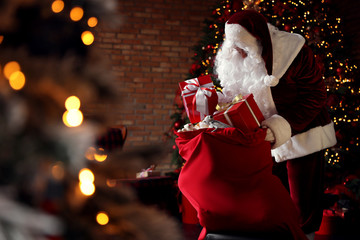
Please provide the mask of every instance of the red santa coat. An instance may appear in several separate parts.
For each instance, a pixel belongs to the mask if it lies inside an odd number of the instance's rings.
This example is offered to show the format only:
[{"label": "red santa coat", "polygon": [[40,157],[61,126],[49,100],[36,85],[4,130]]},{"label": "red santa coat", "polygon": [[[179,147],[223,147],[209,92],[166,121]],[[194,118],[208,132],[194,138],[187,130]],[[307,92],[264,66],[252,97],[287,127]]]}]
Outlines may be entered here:
[{"label": "red santa coat", "polygon": [[200,223],[204,228],[198,239],[204,239],[206,232],[215,232],[224,231],[271,234],[280,235],[279,239],[307,239],[300,227],[297,220],[297,213],[288,193],[278,178],[272,175],[272,159],[270,149],[270,143],[264,140],[266,132],[263,128],[252,134],[244,135],[240,130],[233,128],[223,129],[204,129],[196,131],[177,133],[178,137],[176,141],[180,154],[186,161],[179,177],[179,185],[180,189],[197,211]]},{"label": "red santa coat", "polygon": [[[248,10],[240,12],[232,16],[225,25],[226,38],[245,46],[261,43],[262,55],[268,75],[264,79],[262,95],[253,94],[266,119],[262,124],[270,128],[274,133],[276,142],[273,146],[272,154],[277,162],[302,157],[332,146],[336,144],[334,126],[330,119],[325,106],[326,98],[326,90],[321,71],[315,60],[310,48],[304,45],[305,39],[300,35],[278,30],[270,24],[266,24],[265,18],[255,11]],[[267,106],[260,104],[266,98]]]},{"label": "red santa coat", "polygon": [[285,118],[290,125],[292,135],[291,139],[272,151],[273,155],[280,161],[300,157],[333,146],[336,142],[334,128],[326,108],[326,102],[327,96],[325,84],[322,78],[322,73],[316,63],[310,48],[304,45],[302,49],[297,56],[287,71],[276,86],[271,88],[273,98],[278,114]]}]

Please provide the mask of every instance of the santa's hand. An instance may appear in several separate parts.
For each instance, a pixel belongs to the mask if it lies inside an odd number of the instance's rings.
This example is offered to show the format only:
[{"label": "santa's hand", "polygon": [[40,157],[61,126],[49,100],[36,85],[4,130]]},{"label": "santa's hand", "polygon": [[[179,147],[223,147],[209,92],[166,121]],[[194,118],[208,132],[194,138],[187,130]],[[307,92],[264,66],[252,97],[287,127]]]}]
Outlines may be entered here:
[{"label": "santa's hand", "polygon": [[267,129],[266,134],[265,141],[269,141],[270,143],[274,143],[275,141],[275,137],[273,131],[269,128],[265,127],[263,127]]}]

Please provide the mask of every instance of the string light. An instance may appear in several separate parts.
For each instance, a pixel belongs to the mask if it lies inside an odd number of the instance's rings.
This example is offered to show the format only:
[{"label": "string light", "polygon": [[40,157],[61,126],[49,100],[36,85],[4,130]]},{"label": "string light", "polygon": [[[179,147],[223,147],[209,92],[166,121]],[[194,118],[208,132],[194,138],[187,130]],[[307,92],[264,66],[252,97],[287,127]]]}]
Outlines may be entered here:
[{"label": "string light", "polygon": [[85,195],[86,196],[90,196],[94,194],[95,190],[95,184],[94,186],[95,177],[91,170],[85,168],[80,171],[78,176],[79,178],[79,186],[81,193]]},{"label": "string light", "polygon": [[87,23],[89,27],[93,27],[97,26],[98,22],[98,19],[95,17],[90,17],[87,22]]},{"label": "string light", "polygon": [[74,7],[70,12],[70,16],[71,20],[76,21],[80,21],[82,18],[84,14],[84,12],[82,8],[80,7]]},{"label": "string light", "polygon": [[108,224],[109,220],[108,214],[105,212],[99,212],[96,217],[96,220],[99,225],[104,225]]},{"label": "string light", "polygon": [[12,73],[13,74],[15,72],[20,71],[20,64],[16,61],[11,61],[7,63],[4,66],[3,73],[6,78],[9,79]]},{"label": "string light", "polygon": [[82,42],[86,45],[91,45],[94,41],[94,35],[89,31],[84,31],[81,36]]},{"label": "string light", "polygon": [[51,6],[52,11],[55,13],[59,13],[64,9],[64,5],[65,5],[63,1],[61,0],[57,0],[53,1],[53,2]]},{"label": "string light", "polygon": [[95,150],[94,157],[94,159],[99,162],[102,162],[106,160],[107,158],[107,154],[105,154],[105,150],[103,148],[99,148],[96,152]]},{"label": "string light", "polygon": [[67,98],[65,102],[65,108],[68,109],[64,112],[63,117],[63,123],[68,127],[77,127],[81,125],[83,121],[83,117],[82,112],[79,110],[80,106],[80,99],[75,96],[71,96]]},{"label": "string light", "polygon": [[25,84],[25,76],[21,71],[17,71],[13,73],[12,73],[9,78],[9,83],[11,87],[15,90],[19,90],[23,88]]},{"label": "string light", "polygon": [[59,180],[59,181],[63,179],[65,175],[65,171],[64,166],[62,162],[58,162],[54,164],[51,169],[51,173],[54,179]]}]

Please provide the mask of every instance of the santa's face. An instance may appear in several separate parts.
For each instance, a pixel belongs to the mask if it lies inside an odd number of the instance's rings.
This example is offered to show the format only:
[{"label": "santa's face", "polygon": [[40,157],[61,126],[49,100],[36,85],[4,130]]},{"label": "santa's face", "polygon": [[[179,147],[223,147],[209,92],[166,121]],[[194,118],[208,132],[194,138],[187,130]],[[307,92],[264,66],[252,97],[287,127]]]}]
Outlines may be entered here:
[{"label": "santa's face", "polygon": [[263,86],[263,78],[267,75],[264,62],[261,56],[261,48],[259,45],[253,46],[247,46],[240,41],[239,41],[230,38],[225,40],[220,51],[217,54],[215,62],[215,72],[218,76],[220,83],[223,88],[223,93],[225,97],[221,102],[227,102],[232,100],[236,95],[240,94],[245,95],[251,93],[256,93],[257,89],[258,88]]}]

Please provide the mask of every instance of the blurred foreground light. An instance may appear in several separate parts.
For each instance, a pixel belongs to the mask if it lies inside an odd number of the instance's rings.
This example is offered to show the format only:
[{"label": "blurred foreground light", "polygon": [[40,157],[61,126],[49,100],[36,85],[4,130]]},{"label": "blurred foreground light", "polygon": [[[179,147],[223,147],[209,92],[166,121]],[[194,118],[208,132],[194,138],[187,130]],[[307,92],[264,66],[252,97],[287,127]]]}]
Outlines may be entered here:
[{"label": "blurred foreground light", "polygon": [[91,45],[94,41],[94,35],[89,31],[84,31],[81,36],[81,38],[84,44],[87,45]]},{"label": "blurred foreground light", "polygon": [[80,7],[74,7],[70,12],[70,16],[71,20],[76,21],[77,21],[81,20],[84,14],[84,12],[82,8]]},{"label": "blurred foreground light", "polygon": [[52,11],[55,13],[60,13],[64,8],[64,2],[61,0],[57,0],[53,1],[53,2],[51,6]]},{"label": "blurred foreground light", "polygon": [[85,195],[86,196],[90,196],[94,194],[95,190],[95,185],[91,182],[80,182],[79,185],[81,193]]},{"label": "blurred foreground light", "polygon": [[96,149],[93,147],[89,147],[85,153],[85,158],[89,160],[93,160],[95,159],[94,156],[95,152],[96,154]]},{"label": "blurred foreground light", "polygon": [[90,170],[86,168],[85,168],[81,170],[80,169],[79,176],[79,181],[82,182],[89,182],[93,183],[95,179],[94,175],[91,170]]},{"label": "blurred foreground light", "polygon": [[71,96],[67,98],[65,102],[65,107],[67,110],[78,109],[80,108],[81,102],[80,104],[80,99],[78,97],[74,96]]},{"label": "blurred foreground light", "polygon": [[19,90],[23,88],[25,84],[25,75],[20,71],[16,71],[10,75],[9,82],[10,86],[15,90]]},{"label": "blurred foreground light", "polygon": [[107,158],[107,154],[106,156],[104,149],[102,148],[100,148],[95,152],[94,157],[96,161],[101,162],[105,161]]},{"label": "blurred foreground light", "polygon": [[96,217],[96,220],[99,225],[105,225],[109,222],[109,218],[107,213],[103,212],[99,212]]},{"label": "blurred foreground light", "polygon": [[15,61],[13,61],[6,63],[4,66],[4,71],[3,69],[4,75],[8,80],[10,78],[11,74],[13,74],[15,72],[20,71],[20,67],[19,63]]},{"label": "blurred foreground light", "polygon": [[84,195],[88,196],[92,195],[95,191],[95,187],[94,182],[95,178],[94,175],[90,169],[84,168],[79,173],[79,184],[80,190]]},{"label": "blurred foreground light", "polygon": [[112,187],[111,188],[116,186],[117,185],[116,180],[112,179],[108,179],[106,180],[106,184],[108,187]]},{"label": "blurred foreground light", "polygon": [[95,17],[91,17],[87,20],[89,21],[87,22],[89,27],[95,27],[98,23],[98,19]]},{"label": "blurred foreground light", "polygon": [[4,38],[4,36],[2,35],[0,35],[0,44],[1,44]]},{"label": "blurred foreground light", "polygon": [[51,171],[53,178],[57,180],[62,180],[64,178],[65,174],[65,170],[62,162],[59,162],[52,166]]},{"label": "blurred foreground light", "polygon": [[63,118],[63,123],[68,127],[77,127],[81,125],[83,121],[83,115],[81,111],[76,109],[72,109],[65,112],[64,111]]}]

